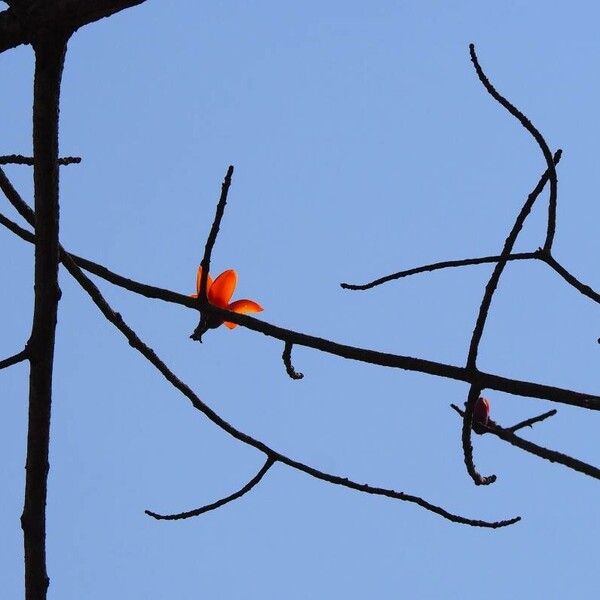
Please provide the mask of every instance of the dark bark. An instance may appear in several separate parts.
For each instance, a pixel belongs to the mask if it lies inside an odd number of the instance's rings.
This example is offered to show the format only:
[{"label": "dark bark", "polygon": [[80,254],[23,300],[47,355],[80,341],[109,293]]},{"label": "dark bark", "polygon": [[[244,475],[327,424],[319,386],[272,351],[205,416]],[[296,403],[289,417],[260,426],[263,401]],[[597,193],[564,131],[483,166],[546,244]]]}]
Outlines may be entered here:
[{"label": "dark bark", "polygon": [[35,61],[33,123],[35,221],[36,236],[35,251],[35,293],[33,323],[28,348],[30,363],[29,412],[27,446],[25,500],[21,522],[24,535],[25,565],[25,596],[27,600],[45,600],[49,581],[46,566],[46,509],[50,423],[51,417],[52,377],[58,302],[60,294],[58,283],[59,245],[58,237],[59,227],[58,128],[60,85],[66,48],[66,38],[40,34],[34,45]]}]

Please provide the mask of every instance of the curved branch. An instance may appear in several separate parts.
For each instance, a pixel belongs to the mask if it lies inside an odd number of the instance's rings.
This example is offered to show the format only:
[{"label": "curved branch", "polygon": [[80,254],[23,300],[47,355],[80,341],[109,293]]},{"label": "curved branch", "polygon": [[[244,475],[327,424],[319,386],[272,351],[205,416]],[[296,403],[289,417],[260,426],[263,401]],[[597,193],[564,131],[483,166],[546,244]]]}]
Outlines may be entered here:
[{"label": "curved branch", "polygon": [[[466,368],[423,359],[375,351],[370,349],[350,346],[296,331],[282,328],[249,316],[220,309],[209,304],[206,310],[249,329],[285,342],[314,349],[326,353],[348,359],[389,368],[398,368],[447,378],[470,383],[476,379],[482,388],[498,390],[509,394],[542,399],[592,410],[600,410],[600,396],[575,391],[502,376],[477,370],[470,372]],[[70,255],[78,265],[114,284],[149,298],[159,299],[197,310],[197,300],[179,293],[134,281],[112,272],[101,265],[75,255]],[[17,200],[30,210],[14,189],[0,167],[0,187],[15,207],[20,206],[13,201]],[[25,241],[33,242],[34,236],[0,213],[0,223]]]},{"label": "curved branch", "polygon": [[174,514],[160,514],[149,510],[145,510],[146,514],[158,520],[181,520],[194,517],[216,509],[241,497],[247,493],[260,482],[269,469],[275,464],[276,460],[273,456],[268,456],[266,461],[262,467],[252,479],[247,482],[244,486],[234,493],[226,497],[212,503],[193,510]]},{"label": "curved branch", "polygon": [[285,342],[285,345],[282,357],[287,373],[291,379],[298,380],[302,379],[304,377],[303,373],[296,371],[293,366],[291,362],[291,353],[293,344],[289,342]]},{"label": "curved branch", "polygon": [[146,0],[55,0],[51,2],[40,2],[29,0],[24,0],[15,6],[16,2],[11,3],[11,8],[0,13],[0,52],[16,47],[22,44],[30,44],[34,34],[42,30],[60,29],[69,35],[83,26],[109,16],[127,8],[142,4]]},{"label": "curved branch", "polygon": [[483,71],[479,63],[475,50],[474,44],[470,44],[469,48],[472,61],[479,79],[490,95],[512,115],[519,120],[522,125],[532,136],[540,147],[546,162],[548,175],[550,182],[549,208],[546,239],[544,245],[544,250],[549,251],[551,250],[555,232],[556,220],[557,190],[557,178],[555,166],[558,161],[552,154],[548,145],[542,135],[526,116],[497,91],[491,83]]},{"label": "curved branch", "polygon": [[549,252],[545,252],[539,257],[568,283],[579,291],[579,292],[588,297],[597,303],[600,303],[600,293],[596,292],[589,286],[581,282],[569,272],[559,263],[554,258]]},{"label": "curved branch", "polygon": [[[571,469],[589,476],[596,479],[600,479],[600,470],[599,468],[567,455],[541,446],[528,441],[515,435],[514,432],[517,428],[529,426],[550,416],[557,411],[551,411],[540,416],[535,417],[509,428],[504,428],[490,420],[487,425],[479,424],[484,433],[490,433],[496,436],[514,446],[527,452],[554,463],[558,463]],[[453,404],[449,405],[462,417],[465,413],[460,408]]]},{"label": "curved branch", "polygon": [[468,396],[463,417],[462,432],[462,442],[465,465],[468,473],[471,477],[476,485],[488,485],[494,483],[497,479],[496,475],[482,476],[477,470],[474,464],[473,455],[473,449],[471,441],[471,432],[473,424],[473,414],[475,404],[482,390],[475,385],[471,385]]},{"label": "curved branch", "polygon": [[[501,259],[496,265],[485,290],[471,339],[467,361],[467,369],[475,369],[478,351],[490,306],[500,278],[518,236],[537,198],[548,180],[550,181],[550,205],[548,229],[544,250],[550,252],[555,226],[557,183],[555,166],[560,160],[562,151],[558,150],[553,157],[543,137],[526,116],[522,113],[496,90],[482,70],[475,53],[474,45],[470,44],[470,55],[478,76],[488,93],[513,115],[535,139],[541,149],[547,164],[547,169],[525,202],[505,242],[501,255]],[[472,382],[463,418],[462,441],[464,457],[468,472],[477,485],[491,483],[497,479],[493,476],[487,478],[480,476],[474,465],[472,451],[471,432],[474,406],[481,389]]]},{"label": "curved branch", "polygon": [[[444,261],[438,262],[405,270],[388,275],[382,277],[365,284],[357,284],[341,283],[340,285],[343,289],[354,290],[367,290],[391,281],[425,272],[430,272],[442,269],[490,263],[496,263],[502,259],[502,256],[487,256],[475,258]],[[534,259],[538,257],[536,252],[513,253],[505,259],[509,261],[524,260]]]}]

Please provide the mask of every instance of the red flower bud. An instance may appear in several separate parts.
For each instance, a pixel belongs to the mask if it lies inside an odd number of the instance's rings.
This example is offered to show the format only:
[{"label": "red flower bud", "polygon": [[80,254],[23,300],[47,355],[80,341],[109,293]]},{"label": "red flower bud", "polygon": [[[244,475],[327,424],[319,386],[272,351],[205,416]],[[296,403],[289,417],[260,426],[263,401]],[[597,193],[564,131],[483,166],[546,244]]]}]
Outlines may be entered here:
[{"label": "red flower bud", "polygon": [[477,424],[487,425],[490,411],[490,404],[488,400],[483,397],[479,397],[475,404],[473,415],[473,422]]}]

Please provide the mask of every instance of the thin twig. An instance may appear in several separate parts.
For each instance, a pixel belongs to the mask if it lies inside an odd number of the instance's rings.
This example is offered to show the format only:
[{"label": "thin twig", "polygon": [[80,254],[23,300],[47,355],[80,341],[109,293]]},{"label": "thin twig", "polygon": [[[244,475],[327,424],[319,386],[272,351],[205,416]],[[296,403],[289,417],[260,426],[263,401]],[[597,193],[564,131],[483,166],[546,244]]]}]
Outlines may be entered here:
[{"label": "thin twig", "polygon": [[[493,421],[489,420],[487,425],[480,424],[481,429],[486,433],[490,433],[509,443],[514,446],[527,452],[554,463],[558,463],[571,469],[589,476],[596,479],[600,479],[600,470],[599,468],[565,454],[535,444],[515,435],[512,430],[514,428],[503,428]],[[464,412],[458,406],[451,404],[450,406],[460,415],[464,417]],[[549,412],[544,414],[529,420],[529,421],[540,420],[549,416]]]},{"label": "thin twig", "polygon": [[[512,114],[534,138],[540,147],[547,163],[547,169],[525,202],[505,242],[501,255],[502,259],[496,263],[494,270],[486,286],[471,339],[467,361],[467,369],[476,369],[478,351],[490,306],[500,278],[519,234],[536,200],[549,180],[550,184],[550,204],[548,232],[544,249],[550,250],[554,233],[554,222],[549,221],[555,219],[557,187],[556,171],[555,166],[560,160],[562,151],[558,150],[553,157],[545,140],[529,119],[496,90],[483,71],[478,61],[473,44],[469,47],[472,61],[480,80],[490,95]],[[462,440],[464,458],[467,469],[476,485],[483,485],[495,481],[496,476],[482,477],[476,470],[473,459],[471,436],[473,413],[476,400],[482,388],[472,383],[470,389],[463,419]]]},{"label": "thin twig", "polygon": [[222,185],[220,198],[217,204],[215,215],[205,246],[203,257],[201,261],[202,270],[198,292],[197,302],[201,308],[201,315],[199,324],[189,338],[202,342],[202,335],[213,325],[210,321],[208,313],[203,309],[208,305],[207,290],[207,282],[209,274],[212,252],[219,230],[225,207],[233,173],[234,167],[230,165],[227,171]]},{"label": "thin twig", "polygon": [[552,410],[532,418],[525,420],[505,429],[506,431],[515,432],[526,427],[532,427],[536,423],[540,422],[549,418],[557,414],[557,409],[552,409]]},{"label": "thin twig", "polygon": [[470,44],[469,48],[471,58],[479,79],[491,96],[500,104],[513,116],[518,119],[523,126],[532,136],[540,147],[546,162],[548,175],[550,183],[549,208],[546,239],[543,248],[547,251],[551,251],[553,241],[555,233],[556,221],[557,191],[557,178],[555,166],[558,161],[552,154],[548,145],[542,135],[526,116],[495,89],[483,71],[479,63],[475,50],[474,44]]},{"label": "thin twig", "polygon": [[[224,310],[208,304],[207,310],[223,319],[279,340],[348,359],[389,368],[397,368],[424,373],[470,383],[476,379],[482,387],[525,397],[537,398],[592,410],[600,410],[600,396],[517,379],[513,379],[477,370],[470,372],[463,367],[417,358],[380,352],[369,349],[346,345],[293,330],[285,329],[249,316]],[[112,272],[101,265],[77,256],[71,255],[78,265],[114,284],[149,298],[155,298],[197,310],[196,300],[179,293],[134,281]],[[0,168],[0,188],[15,207],[19,206],[21,214],[27,214],[30,209],[23,201]],[[25,241],[33,242],[34,236],[0,213],[0,223]]]},{"label": "thin twig", "polygon": [[253,478],[237,491],[231,495],[209,504],[189,511],[173,514],[160,514],[149,510],[145,510],[146,514],[158,520],[180,520],[195,517],[218,508],[241,497],[247,493],[259,483],[270,468],[275,464],[276,460],[273,456],[268,456],[266,461],[262,467]]},{"label": "thin twig", "polygon": [[296,371],[293,366],[291,362],[291,353],[293,344],[289,342],[285,342],[285,345],[282,357],[287,373],[289,377],[295,380],[299,380],[304,377],[303,373]]},{"label": "thin twig", "polygon": [[569,272],[559,263],[554,258],[549,252],[541,254],[540,259],[542,260],[547,264],[567,282],[579,291],[579,292],[595,301],[596,303],[600,303],[600,293],[596,292],[589,286],[581,282]]},{"label": "thin twig", "polygon": [[[498,262],[503,257],[499,256],[488,256],[468,259],[453,260],[438,262],[401,271],[380,278],[365,284],[357,284],[341,283],[340,286],[345,289],[352,290],[367,290],[391,281],[421,273],[434,271],[449,268]],[[512,254],[507,258],[508,261],[525,260],[533,259],[537,258],[537,252],[524,252]]]},{"label": "thin twig", "polygon": [[27,347],[12,356],[0,361],[0,370],[12,366],[28,359],[29,357],[29,353]]},{"label": "thin twig", "polygon": [[[0,156],[0,165],[5,165],[9,164],[34,166],[34,158],[15,154],[7,155]],[[58,164],[62,166],[73,164],[77,164],[81,162],[81,157],[73,157],[70,156],[66,157],[58,157]]]}]

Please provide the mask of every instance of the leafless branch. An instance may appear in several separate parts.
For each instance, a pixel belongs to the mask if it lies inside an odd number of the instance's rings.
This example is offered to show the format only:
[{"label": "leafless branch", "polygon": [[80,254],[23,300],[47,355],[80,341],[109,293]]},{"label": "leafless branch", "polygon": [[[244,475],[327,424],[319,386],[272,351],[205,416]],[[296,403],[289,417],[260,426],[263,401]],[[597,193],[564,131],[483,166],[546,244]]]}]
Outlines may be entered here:
[{"label": "leafless branch", "polygon": [[52,383],[55,333],[59,295],[58,279],[59,245],[58,126],[60,88],[67,39],[50,33],[37,37],[34,46],[35,58],[33,128],[35,221],[36,225],[34,281],[35,285],[34,308],[31,336],[27,345],[30,364],[29,391],[29,408],[24,506],[21,521],[24,537],[25,571],[25,595],[27,600],[45,599],[49,583],[46,564],[46,508],[52,392]]},{"label": "leafless branch", "polygon": [[535,424],[539,422],[543,421],[557,414],[557,409],[553,409],[542,414],[523,421],[516,424],[510,427],[506,428],[506,430],[514,433],[515,432],[526,427],[531,427]]},{"label": "leafless branch", "polygon": [[215,215],[205,246],[203,257],[201,261],[202,270],[198,295],[197,302],[201,309],[201,317],[198,325],[190,337],[196,341],[202,341],[202,336],[212,325],[209,318],[209,314],[204,308],[208,305],[207,292],[207,282],[210,268],[210,264],[212,252],[219,230],[225,207],[233,173],[234,168],[231,164],[228,169],[222,185],[221,194],[216,209]]},{"label": "leafless branch", "polygon": [[[547,169],[525,202],[505,242],[501,255],[501,260],[496,263],[494,270],[486,286],[471,339],[467,361],[467,369],[476,369],[478,351],[490,306],[499,281],[518,236],[536,200],[549,180],[550,184],[550,205],[548,230],[544,250],[550,251],[555,229],[557,182],[555,165],[560,161],[562,151],[558,150],[553,157],[543,137],[524,114],[515,107],[494,88],[483,71],[478,61],[473,43],[470,47],[471,58],[479,78],[489,94],[513,115],[534,138],[540,147],[547,163]],[[467,470],[477,485],[492,483],[496,477],[482,477],[477,471],[474,465],[471,440],[471,432],[474,406],[482,387],[472,383],[470,389],[463,419],[462,436],[463,453]]]},{"label": "leafless branch", "polygon": [[550,183],[550,188],[549,205],[546,240],[543,247],[545,251],[551,251],[555,233],[556,221],[557,191],[557,178],[555,166],[560,159],[560,156],[553,156],[547,143],[542,135],[526,116],[495,89],[483,71],[479,63],[475,50],[474,44],[469,45],[470,55],[477,74],[481,82],[492,97],[508,111],[511,115],[515,117],[532,136],[540,147],[547,165],[547,172]]},{"label": "leafless branch", "polygon": [[291,362],[291,353],[293,344],[286,341],[282,357],[286,370],[287,374],[294,380],[299,380],[304,377],[303,373],[296,371],[293,366]]},{"label": "leafless branch", "polygon": [[[519,521],[520,517],[493,522],[466,518],[448,511],[417,496],[389,489],[358,483],[343,477],[327,473],[288,457],[274,450],[262,442],[237,429],[221,417],[207,405],[183,382],[174,374],[149,346],[145,344],[133,330],[126,324],[121,315],[112,309],[93,282],[89,279],[77,265],[71,256],[61,247],[60,252],[61,261],[67,270],[80,284],[103,314],[127,339],[130,345],[143,355],[172,385],[188,398],[194,407],[201,412],[212,422],[234,438],[262,452],[276,461],[320,480],[370,494],[384,496],[417,504],[423,508],[453,522],[479,527],[496,528],[513,524]],[[31,217],[29,208],[9,181],[10,188],[5,189],[7,180],[0,169],[0,186],[20,213],[26,218]],[[224,311],[237,317],[246,316]]]},{"label": "leafless branch", "polygon": [[266,461],[262,467],[252,479],[247,482],[244,486],[234,493],[217,501],[189,511],[173,514],[160,514],[149,510],[145,510],[146,514],[158,520],[180,520],[195,517],[218,508],[241,497],[247,493],[259,483],[267,472],[276,462],[275,458],[268,456]]},{"label": "leafless branch", "polygon": [[[340,285],[343,289],[354,290],[367,290],[391,281],[410,276],[426,272],[430,272],[443,269],[450,268],[498,262],[503,257],[499,256],[488,256],[473,258],[438,262],[401,271],[382,277],[365,284],[357,284],[341,283]],[[524,260],[528,260],[536,258],[536,252],[513,253],[505,259],[509,261]]]},{"label": "leafless branch", "polygon": [[0,370],[12,366],[28,359],[29,357],[28,349],[26,348],[12,356],[0,361]]},{"label": "leafless branch", "polygon": [[[21,155],[13,154],[11,155],[6,155],[0,156],[0,165],[5,165],[9,164],[33,166],[35,158]],[[73,157],[69,156],[67,157],[62,157],[58,158],[58,164],[63,166],[80,163],[82,159],[79,157]]]},{"label": "leafless branch", "polygon": [[[514,434],[514,428],[527,426],[551,416],[552,411],[516,425],[511,428],[503,428],[490,419],[487,425],[479,424],[480,428],[486,433],[490,433],[496,436],[514,446],[527,452],[554,463],[559,463],[571,469],[589,476],[596,479],[600,479],[600,469],[594,466],[565,454],[546,448],[523,439]],[[458,406],[451,404],[450,406],[460,415],[464,417],[464,412]]]},{"label": "leafless branch", "polygon": [[[600,410],[600,396],[532,382],[505,377],[477,370],[470,372],[465,368],[424,359],[386,353],[364,348],[350,346],[274,325],[250,316],[223,310],[209,304],[205,309],[224,319],[282,341],[310,348],[344,358],[381,366],[419,372],[469,383],[475,380],[479,382],[482,388],[491,389],[526,397],[537,398],[593,410]],[[159,299],[197,310],[197,301],[186,295],[135,281],[114,273],[101,265],[80,257],[72,256],[79,266],[119,286],[146,297]],[[25,219],[31,222],[28,213],[31,209],[25,204],[0,167],[0,189]],[[35,238],[32,234],[24,230],[5,216],[0,214],[0,223],[26,241],[30,242]]]}]

